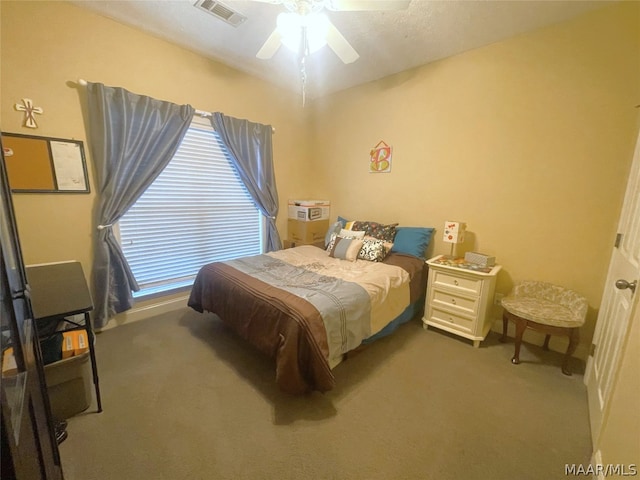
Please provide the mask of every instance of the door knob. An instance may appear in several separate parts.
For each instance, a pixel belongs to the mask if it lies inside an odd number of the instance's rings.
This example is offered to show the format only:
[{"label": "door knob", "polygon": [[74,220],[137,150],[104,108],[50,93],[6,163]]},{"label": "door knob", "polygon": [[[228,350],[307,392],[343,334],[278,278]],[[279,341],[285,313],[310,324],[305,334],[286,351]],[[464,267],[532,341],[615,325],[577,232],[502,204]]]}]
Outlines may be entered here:
[{"label": "door knob", "polygon": [[632,281],[634,282],[629,282],[623,279],[620,279],[615,282],[616,289],[617,288],[622,290],[626,289],[630,289],[634,294],[637,284],[637,280]]}]

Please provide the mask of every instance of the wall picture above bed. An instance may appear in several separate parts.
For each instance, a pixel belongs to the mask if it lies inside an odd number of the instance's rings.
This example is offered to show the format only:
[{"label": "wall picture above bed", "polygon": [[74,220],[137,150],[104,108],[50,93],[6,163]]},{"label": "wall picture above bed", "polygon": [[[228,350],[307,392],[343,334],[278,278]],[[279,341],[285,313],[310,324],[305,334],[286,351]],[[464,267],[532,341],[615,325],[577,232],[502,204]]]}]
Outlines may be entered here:
[{"label": "wall picture above bed", "polygon": [[369,169],[370,173],[387,173],[391,171],[392,153],[392,147],[381,140],[377,145],[370,150],[370,160]]}]

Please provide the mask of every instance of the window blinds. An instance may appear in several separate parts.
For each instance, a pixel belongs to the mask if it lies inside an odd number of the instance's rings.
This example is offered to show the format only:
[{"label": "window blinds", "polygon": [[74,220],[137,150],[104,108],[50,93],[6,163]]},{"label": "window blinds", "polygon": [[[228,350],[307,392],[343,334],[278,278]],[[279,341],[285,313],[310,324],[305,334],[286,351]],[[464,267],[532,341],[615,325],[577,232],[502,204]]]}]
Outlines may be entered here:
[{"label": "window blinds", "polygon": [[263,224],[261,215],[230,162],[226,149],[211,126],[194,119],[175,155],[165,169],[119,222],[121,243],[124,253],[141,288],[134,296],[138,297],[191,285],[200,267],[207,263],[262,253]]}]

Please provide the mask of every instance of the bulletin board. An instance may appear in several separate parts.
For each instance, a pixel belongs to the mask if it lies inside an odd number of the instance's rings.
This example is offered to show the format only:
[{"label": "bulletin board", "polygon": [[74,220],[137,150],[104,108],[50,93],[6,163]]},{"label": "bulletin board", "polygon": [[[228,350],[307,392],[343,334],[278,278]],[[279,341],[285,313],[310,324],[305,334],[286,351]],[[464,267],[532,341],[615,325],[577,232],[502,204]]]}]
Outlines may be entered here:
[{"label": "bulletin board", "polygon": [[2,132],[2,145],[9,183],[12,192],[17,193],[86,193],[90,192],[84,148],[82,141]]}]

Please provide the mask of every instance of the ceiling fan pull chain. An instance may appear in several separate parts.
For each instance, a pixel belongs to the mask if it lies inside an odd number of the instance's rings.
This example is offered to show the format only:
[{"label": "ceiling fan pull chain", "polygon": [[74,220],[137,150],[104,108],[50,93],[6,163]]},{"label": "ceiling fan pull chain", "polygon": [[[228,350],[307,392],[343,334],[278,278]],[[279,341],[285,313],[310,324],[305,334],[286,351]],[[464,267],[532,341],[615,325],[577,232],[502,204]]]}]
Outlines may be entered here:
[{"label": "ceiling fan pull chain", "polygon": [[301,32],[302,52],[303,58],[306,58],[310,53],[310,48],[309,44],[308,31],[306,26],[302,26],[301,28]]},{"label": "ceiling fan pull chain", "polygon": [[306,101],[306,82],[307,78],[305,61],[306,59],[306,55],[303,55],[300,61],[301,89],[302,87],[302,105],[304,108]]},{"label": "ceiling fan pull chain", "polygon": [[306,83],[307,79],[306,66],[306,59],[309,54],[309,45],[306,26],[301,28],[301,37],[300,66],[301,83],[302,93],[302,105],[304,108],[306,101]]}]

